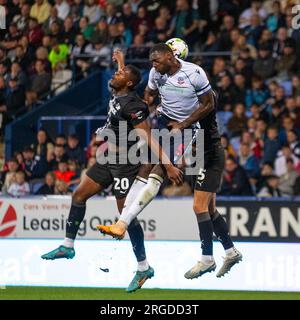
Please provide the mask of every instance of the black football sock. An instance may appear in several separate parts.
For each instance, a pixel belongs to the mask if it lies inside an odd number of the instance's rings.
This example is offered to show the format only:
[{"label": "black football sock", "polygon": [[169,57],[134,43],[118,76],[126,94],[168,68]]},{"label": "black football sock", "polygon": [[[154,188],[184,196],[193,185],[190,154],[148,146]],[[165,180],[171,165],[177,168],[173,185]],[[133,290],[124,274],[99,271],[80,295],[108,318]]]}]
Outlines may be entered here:
[{"label": "black football sock", "polygon": [[72,202],[67,222],[66,227],[66,238],[73,239],[73,241],[76,237],[79,229],[79,227],[85,215],[86,207],[86,203],[84,202],[78,202],[72,201]]},{"label": "black football sock", "polygon": [[142,228],[140,224],[136,218],[130,223],[130,224],[127,231],[129,235],[133,250],[135,255],[138,262],[143,261],[146,259],[146,254],[144,244],[144,233]]},{"label": "black football sock", "polygon": [[221,216],[217,210],[216,210],[212,216],[211,218],[212,220],[213,228],[214,232],[222,244],[225,250],[232,248],[234,246],[230,236],[229,233],[228,225],[227,224],[223,217]]},{"label": "black football sock", "polygon": [[213,254],[213,225],[210,216],[208,212],[206,212],[202,213],[196,214],[197,220],[198,221],[199,233],[201,241],[202,255],[212,256]]}]

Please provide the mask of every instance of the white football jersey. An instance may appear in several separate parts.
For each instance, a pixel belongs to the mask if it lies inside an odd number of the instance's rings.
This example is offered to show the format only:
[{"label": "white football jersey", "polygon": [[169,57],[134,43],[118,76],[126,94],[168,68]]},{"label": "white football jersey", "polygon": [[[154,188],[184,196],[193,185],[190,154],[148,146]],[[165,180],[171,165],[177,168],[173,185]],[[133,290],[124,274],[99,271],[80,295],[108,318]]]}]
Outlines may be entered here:
[{"label": "white football jersey", "polygon": [[157,109],[162,113],[170,118],[178,121],[182,121],[189,117],[199,106],[198,97],[210,90],[211,87],[205,72],[201,67],[195,64],[178,59],[177,60],[181,63],[181,67],[176,73],[170,76],[166,74],[162,75],[153,68],[151,70],[149,75],[148,86],[151,90],[158,90],[160,95],[161,101],[160,107]]}]

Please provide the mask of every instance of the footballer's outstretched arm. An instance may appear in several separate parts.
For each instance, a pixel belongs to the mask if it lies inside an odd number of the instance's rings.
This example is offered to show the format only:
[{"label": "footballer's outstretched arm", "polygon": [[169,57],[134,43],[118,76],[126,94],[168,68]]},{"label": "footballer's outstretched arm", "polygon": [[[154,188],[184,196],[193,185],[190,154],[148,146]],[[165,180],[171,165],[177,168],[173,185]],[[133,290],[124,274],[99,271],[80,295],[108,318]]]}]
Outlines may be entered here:
[{"label": "footballer's outstretched arm", "polygon": [[115,63],[116,61],[118,65],[118,71],[124,69],[125,65],[125,59],[124,54],[121,50],[117,48],[118,49],[114,50],[113,54],[112,59]]},{"label": "footballer's outstretched arm", "polygon": [[183,176],[182,171],[174,166],[171,162],[169,158],[164,151],[157,141],[154,139],[151,133],[151,130],[146,120],[135,126],[135,129],[139,130],[138,131],[139,135],[146,141],[149,147],[156,155],[159,159],[162,164],[165,168],[167,172],[168,177],[171,181],[177,183],[175,184],[179,185],[183,183]]}]

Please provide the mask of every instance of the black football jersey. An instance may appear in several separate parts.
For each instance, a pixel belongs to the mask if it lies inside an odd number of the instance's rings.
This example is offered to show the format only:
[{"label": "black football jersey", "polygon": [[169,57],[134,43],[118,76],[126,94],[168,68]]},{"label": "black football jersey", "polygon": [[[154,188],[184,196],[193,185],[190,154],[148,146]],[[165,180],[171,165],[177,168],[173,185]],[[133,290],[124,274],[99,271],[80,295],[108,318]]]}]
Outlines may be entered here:
[{"label": "black football jersey", "polygon": [[[115,133],[116,141],[116,145],[118,146],[124,142],[124,140],[127,140],[127,146],[129,147],[136,143],[135,141],[128,141],[128,136],[131,130],[133,130],[135,126],[147,119],[148,115],[149,115],[148,106],[140,99],[136,93],[132,92],[128,94],[119,96],[113,94],[109,102],[108,116],[106,126],[104,127],[111,129]],[[124,135],[122,130],[126,126],[127,135]],[[123,128],[120,128],[121,125]]]}]

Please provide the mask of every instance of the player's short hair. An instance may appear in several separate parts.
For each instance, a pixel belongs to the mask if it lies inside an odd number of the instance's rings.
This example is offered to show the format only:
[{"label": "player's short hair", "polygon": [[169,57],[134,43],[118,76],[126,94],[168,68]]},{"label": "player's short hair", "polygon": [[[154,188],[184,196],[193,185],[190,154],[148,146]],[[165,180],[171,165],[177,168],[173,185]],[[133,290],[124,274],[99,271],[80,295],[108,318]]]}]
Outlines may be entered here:
[{"label": "player's short hair", "polygon": [[150,53],[151,54],[156,51],[162,53],[171,53],[173,56],[173,52],[172,50],[167,44],[163,43],[159,43],[157,44],[156,44],[151,48]]},{"label": "player's short hair", "polygon": [[140,71],[136,66],[129,64],[130,65],[126,65],[126,67],[130,72],[130,78],[133,83],[131,87],[129,88],[132,90],[140,83],[141,79],[141,75]]}]

